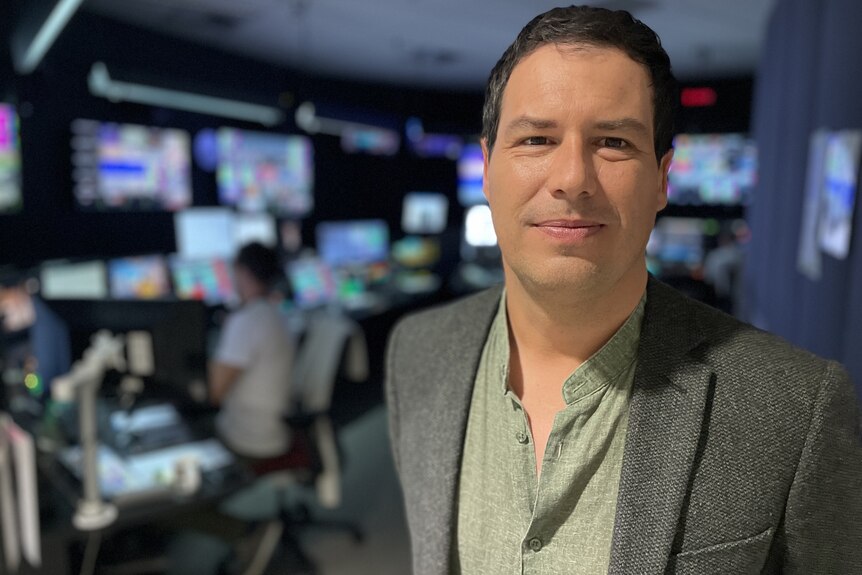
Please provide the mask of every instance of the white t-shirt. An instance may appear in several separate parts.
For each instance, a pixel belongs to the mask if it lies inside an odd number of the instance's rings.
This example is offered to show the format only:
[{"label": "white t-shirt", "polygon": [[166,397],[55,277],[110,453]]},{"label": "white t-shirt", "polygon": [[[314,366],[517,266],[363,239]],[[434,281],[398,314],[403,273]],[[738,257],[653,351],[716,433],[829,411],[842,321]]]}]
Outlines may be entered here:
[{"label": "white t-shirt", "polygon": [[251,457],[272,457],[286,452],[290,444],[290,430],[282,419],[287,406],[290,389],[290,378],[294,352],[294,346],[277,305],[261,298],[249,302],[228,317],[224,325],[215,357],[216,361],[242,369],[242,373],[224,398],[216,422],[217,430],[228,446],[239,454]]}]

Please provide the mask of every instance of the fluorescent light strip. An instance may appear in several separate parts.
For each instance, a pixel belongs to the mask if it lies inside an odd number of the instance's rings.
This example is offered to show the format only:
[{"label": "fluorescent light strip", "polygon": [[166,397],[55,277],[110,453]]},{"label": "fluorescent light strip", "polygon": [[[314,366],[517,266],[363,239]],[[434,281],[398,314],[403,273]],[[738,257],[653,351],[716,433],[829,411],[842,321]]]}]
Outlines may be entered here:
[{"label": "fluorescent light strip", "polygon": [[276,108],[188,92],[167,89],[144,85],[112,80],[104,63],[96,61],[91,69],[88,80],[89,89],[92,94],[117,102],[125,101],[189,111],[199,113],[259,123],[266,126],[274,126],[283,120],[283,112]]},{"label": "fluorescent light strip", "polygon": [[342,136],[345,131],[355,130],[383,131],[387,129],[377,126],[317,116],[314,104],[310,102],[304,102],[296,109],[295,116],[296,124],[302,129],[310,134],[324,134],[334,136]]},{"label": "fluorescent light strip", "polygon": [[19,74],[28,74],[34,71],[63,29],[84,0],[59,0],[26,50],[23,58],[18,67]]}]

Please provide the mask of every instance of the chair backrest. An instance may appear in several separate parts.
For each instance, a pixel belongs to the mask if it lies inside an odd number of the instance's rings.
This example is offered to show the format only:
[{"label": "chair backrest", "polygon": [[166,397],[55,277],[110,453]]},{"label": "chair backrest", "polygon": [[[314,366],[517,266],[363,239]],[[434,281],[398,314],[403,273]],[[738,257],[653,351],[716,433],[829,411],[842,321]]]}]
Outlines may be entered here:
[{"label": "chair backrest", "polygon": [[348,317],[336,311],[322,310],[311,314],[308,319],[306,333],[299,347],[293,372],[293,391],[291,395],[299,401],[303,412],[308,414],[328,412],[331,404],[335,383],[342,367],[342,360],[345,356],[345,347],[349,342],[352,348],[348,350],[348,361],[351,365],[352,379],[360,379],[367,374],[367,357],[364,336],[359,325]]}]

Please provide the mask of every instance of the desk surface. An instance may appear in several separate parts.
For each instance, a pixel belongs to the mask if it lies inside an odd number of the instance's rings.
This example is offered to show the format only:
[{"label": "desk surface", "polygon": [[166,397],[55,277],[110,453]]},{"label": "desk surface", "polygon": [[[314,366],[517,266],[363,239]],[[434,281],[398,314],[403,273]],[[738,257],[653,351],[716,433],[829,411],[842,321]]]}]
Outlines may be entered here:
[{"label": "desk surface", "polygon": [[[185,495],[167,488],[144,490],[124,494],[116,499],[119,515],[116,521],[99,532],[105,538],[127,530],[158,522],[162,522],[212,509],[219,501],[249,484],[254,476],[239,462],[222,460],[203,462],[200,487],[193,494]],[[81,491],[80,481],[60,462],[59,451],[40,451],[37,460],[39,475],[39,501],[42,543],[42,568],[36,569],[26,567],[20,572],[59,575],[76,572],[79,552],[90,534],[73,528],[72,519]],[[223,458],[221,450],[212,447],[212,412],[198,413],[190,425],[194,432],[193,448],[183,444],[149,453],[135,454],[130,456],[137,469],[152,470],[158,467],[158,461],[195,451],[199,454],[215,453]],[[34,421],[29,421],[29,430],[33,429]]]}]

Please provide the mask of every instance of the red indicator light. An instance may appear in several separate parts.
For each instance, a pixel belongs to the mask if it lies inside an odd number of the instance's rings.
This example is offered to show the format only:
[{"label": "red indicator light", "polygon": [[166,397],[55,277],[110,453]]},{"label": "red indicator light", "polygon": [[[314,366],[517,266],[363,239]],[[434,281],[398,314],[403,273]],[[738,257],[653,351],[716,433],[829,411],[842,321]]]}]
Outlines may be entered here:
[{"label": "red indicator light", "polygon": [[715,105],[717,101],[717,93],[713,88],[705,87],[690,87],[688,88],[683,88],[681,92],[681,103],[683,107],[707,107]]}]

